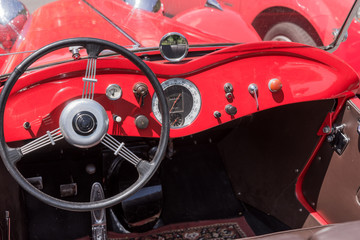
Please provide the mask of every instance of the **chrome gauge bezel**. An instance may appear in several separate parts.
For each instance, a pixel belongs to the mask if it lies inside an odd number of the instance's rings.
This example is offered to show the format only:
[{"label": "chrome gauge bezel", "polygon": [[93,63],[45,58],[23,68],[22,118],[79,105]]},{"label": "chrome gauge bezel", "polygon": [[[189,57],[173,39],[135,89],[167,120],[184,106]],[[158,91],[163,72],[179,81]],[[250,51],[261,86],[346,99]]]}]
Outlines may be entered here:
[{"label": "chrome gauge bezel", "polygon": [[[165,81],[161,84],[164,91],[168,88],[174,86],[180,86],[185,88],[191,93],[193,106],[192,107],[190,112],[186,116],[184,120],[184,123],[180,126],[171,126],[172,129],[178,129],[186,127],[193,123],[199,114],[201,109],[201,96],[199,91],[195,84],[190,81],[186,79],[178,78],[173,78]],[[154,115],[157,120],[161,123],[161,113],[159,109],[159,104],[158,99],[156,94],[154,93],[152,100],[152,110]]]},{"label": "chrome gauge bezel", "polygon": [[120,99],[122,95],[122,90],[120,86],[116,84],[111,84],[107,87],[106,91],[106,95],[108,99],[113,101],[116,100]]}]

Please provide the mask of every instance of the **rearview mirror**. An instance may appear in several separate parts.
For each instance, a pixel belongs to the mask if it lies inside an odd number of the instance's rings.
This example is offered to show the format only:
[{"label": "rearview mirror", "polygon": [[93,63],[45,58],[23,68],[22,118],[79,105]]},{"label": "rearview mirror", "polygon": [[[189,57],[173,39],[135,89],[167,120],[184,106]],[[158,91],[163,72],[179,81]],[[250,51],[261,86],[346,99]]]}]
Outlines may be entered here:
[{"label": "rearview mirror", "polygon": [[159,47],[161,55],[163,56],[163,58],[171,62],[178,62],[182,60],[187,55],[189,46],[188,42],[184,36],[182,34],[174,32],[170,32],[172,33],[168,33],[162,37]]}]

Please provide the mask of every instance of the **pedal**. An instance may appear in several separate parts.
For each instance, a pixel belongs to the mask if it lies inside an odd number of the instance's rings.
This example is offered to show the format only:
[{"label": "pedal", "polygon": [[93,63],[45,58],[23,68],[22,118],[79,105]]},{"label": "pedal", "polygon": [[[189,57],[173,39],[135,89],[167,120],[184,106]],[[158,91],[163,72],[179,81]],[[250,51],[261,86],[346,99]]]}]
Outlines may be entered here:
[{"label": "pedal", "polygon": [[[92,233],[92,239],[97,240],[106,240],[107,238],[106,216],[106,212],[105,209],[101,209],[97,210],[91,211]],[[105,198],[104,193],[104,192],[100,183],[96,182],[92,185],[90,200],[92,202],[101,200]]]}]

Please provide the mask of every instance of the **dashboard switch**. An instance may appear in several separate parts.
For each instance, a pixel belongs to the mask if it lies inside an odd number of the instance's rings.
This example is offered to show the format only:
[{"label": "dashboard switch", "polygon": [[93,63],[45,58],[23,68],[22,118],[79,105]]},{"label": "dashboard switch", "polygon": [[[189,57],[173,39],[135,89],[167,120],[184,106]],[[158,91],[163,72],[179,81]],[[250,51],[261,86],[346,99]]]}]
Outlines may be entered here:
[{"label": "dashboard switch", "polygon": [[237,112],[237,108],[234,106],[230,104],[229,104],[225,106],[225,109],[226,113],[232,116],[236,114]]},{"label": "dashboard switch", "polygon": [[258,86],[254,83],[253,83],[249,85],[248,88],[249,93],[254,97],[256,102],[257,110],[259,110],[258,94]]},{"label": "dashboard switch", "polygon": [[149,123],[149,121],[147,117],[143,115],[140,115],[136,117],[135,120],[135,124],[137,128],[142,129],[146,129],[148,127]]},{"label": "dashboard switch", "polygon": [[233,91],[233,87],[231,83],[225,83],[224,88],[225,93],[232,93]]},{"label": "dashboard switch", "polygon": [[233,99],[233,94],[231,93],[227,93],[226,92],[225,97],[229,100]]},{"label": "dashboard switch", "polygon": [[224,86],[225,95],[226,99],[228,99],[230,102],[233,98],[233,87],[231,83],[226,83]]},{"label": "dashboard switch", "polygon": [[143,106],[144,102],[144,99],[148,94],[149,93],[148,88],[146,84],[141,82],[137,82],[133,87],[133,92],[140,106]]},{"label": "dashboard switch", "polygon": [[273,79],[271,79],[268,84],[268,87],[271,92],[276,92],[280,91],[282,87],[282,83],[279,79],[275,78]]},{"label": "dashboard switch", "polygon": [[113,114],[113,120],[118,123],[119,123],[123,120],[122,119],[120,116]]},{"label": "dashboard switch", "polygon": [[221,113],[219,111],[215,111],[213,114],[215,118],[220,118],[221,117]]},{"label": "dashboard switch", "polygon": [[23,126],[25,130],[26,128],[26,130],[30,129],[31,125],[29,122],[24,122]]}]

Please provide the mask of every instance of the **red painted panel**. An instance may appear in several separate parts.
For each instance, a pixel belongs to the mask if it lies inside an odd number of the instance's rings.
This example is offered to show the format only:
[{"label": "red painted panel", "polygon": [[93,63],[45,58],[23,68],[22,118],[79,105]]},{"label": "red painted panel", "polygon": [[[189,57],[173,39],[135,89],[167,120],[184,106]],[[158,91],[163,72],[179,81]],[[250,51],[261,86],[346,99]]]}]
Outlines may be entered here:
[{"label": "red painted panel", "polygon": [[[298,102],[341,97],[353,95],[357,90],[359,84],[357,75],[346,64],[324,51],[295,43],[265,42],[230,47],[182,64],[169,64],[162,62],[147,62],[148,66],[158,75],[160,83],[171,77],[183,77],[194,83],[199,89],[202,99],[202,105],[200,113],[194,123],[182,129],[172,129],[170,133],[171,137],[180,137],[197,133],[252,113],[257,111],[255,99],[248,91],[248,85],[254,83],[258,85],[259,111],[279,106]],[[42,135],[45,131],[57,128],[59,115],[67,101],[81,97],[84,72],[86,61],[82,60],[47,68],[40,71],[30,73],[22,77],[16,85],[7,105],[5,128],[6,141],[15,141]],[[109,116],[113,113],[122,117],[123,121],[115,124],[110,117],[110,134],[126,136],[159,137],[160,125],[155,119],[151,109],[151,98],[153,91],[147,79],[128,61],[119,57],[98,60],[98,70],[95,91],[95,100],[101,103],[107,111]],[[132,92],[132,86],[138,82],[145,82],[149,87],[150,96],[146,97],[143,108],[139,106]],[[123,97],[116,101],[111,101],[106,98],[105,93],[106,87],[114,82],[120,85],[123,91]],[[150,123],[148,129],[140,130],[135,127],[134,120],[139,113],[149,117]],[[268,81],[273,78],[279,78],[283,83],[282,91],[271,93],[268,88]],[[234,98],[231,103],[226,99],[223,87],[229,81],[234,87]],[[228,115],[223,108],[230,103],[239,110],[234,116]],[[31,131],[25,130],[22,126],[25,121],[31,122]],[[215,110],[221,112],[222,116],[219,121],[212,115]]]}]

